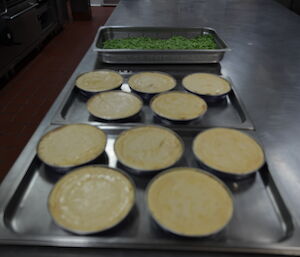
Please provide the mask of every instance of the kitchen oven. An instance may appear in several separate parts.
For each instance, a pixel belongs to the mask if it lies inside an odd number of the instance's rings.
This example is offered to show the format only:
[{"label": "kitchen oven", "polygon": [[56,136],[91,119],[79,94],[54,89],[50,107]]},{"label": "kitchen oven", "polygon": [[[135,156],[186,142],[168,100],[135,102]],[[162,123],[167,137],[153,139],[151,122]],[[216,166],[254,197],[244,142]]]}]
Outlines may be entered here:
[{"label": "kitchen oven", "polygon": [[50,0],[0,0],[0,77],[10,70],[33,49],[38,46],[41,41],[54,30],[57,25],[57,21],[54,1]]}]

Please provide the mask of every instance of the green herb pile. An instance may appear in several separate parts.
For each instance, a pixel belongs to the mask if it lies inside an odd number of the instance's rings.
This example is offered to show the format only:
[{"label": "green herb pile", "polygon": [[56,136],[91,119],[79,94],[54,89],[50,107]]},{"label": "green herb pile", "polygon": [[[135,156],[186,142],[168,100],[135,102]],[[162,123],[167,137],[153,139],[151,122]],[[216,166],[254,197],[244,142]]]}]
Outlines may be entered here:
[{"label": "green herb pile", "polygon": [[198,36],[190,39],[182,36],[174,36],[168,39],[157,39],[146,37],[135,37],[120,39],[114,39],[105,41],[103,47],[105,49],[174,49],[216,49],[217,45],[212,35],[204,35]]}]

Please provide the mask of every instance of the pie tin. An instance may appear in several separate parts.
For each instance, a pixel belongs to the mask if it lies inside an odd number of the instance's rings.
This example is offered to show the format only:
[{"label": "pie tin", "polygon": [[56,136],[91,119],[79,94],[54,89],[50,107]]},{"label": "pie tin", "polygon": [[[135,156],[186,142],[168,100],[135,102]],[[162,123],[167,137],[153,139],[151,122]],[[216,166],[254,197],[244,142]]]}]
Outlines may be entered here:
[{"label": "pie tin", "polygon": [[[139,72],[134,74],[129,77],[128,81],[128,85],[132,92],[133,92],[138,95],[147,103],[149,103],[151,99],[151,98],[158,94],[171,91],[172,90],[176,87],[177,83],[175,78],[169,74],[164,72],[156,71],[146,71],[142,72]],[[174,81],[174,86],[170,89],[158,92],[152,92],[150,93],[137,90],[132,87],[129,82],[131,77],[142,73],[159,73],[167,76],[173,79]]]},{"label": "pie tin", "polygon": [[123,90],[114,90],[117,92],[121,92],[135,97],[140,101],[141,105],[139,109],[134,113],[129,116],[120,118],[111,118],[105,117],[107,118],[97,116],[90,112],[88,108],[89,102],[91,102],[92,101],[94,97],[96,97],[101,94],[107,92],[107,91],[96,94],[89,99],[86,104],[87,108],[87,109],[92,117],[97,120],[102,121],[109,121],[128,122],[134,119],[138,118],[139,114],[141,111],[143,107],[143,101],[140,96],[137,95],[137,94],[121,91]]},{"label": "pie tin", "polygon": [[228,94],[229,94],[232,89],[232,85],[231,81],[227,78],[223,76],[215,75],[217,74],[207,73],[202,73],[203,74],[208,74],[216,76],[228,82],[230,86],[230,90],[228,92],[217,95],[201,94],[190,90],[184,86],[183,81],[184,78],[190,75],[197,74],[202,72],[197,72],[199,73],[192,73],[186,76],[182,79],[182,85],[185,90],[190,93],[197,95],[202,98],[208,103],[216,103],[221,101],[225,99]]},{"label": "pie tin", "polygon": [[[164,231],[180,237],[191,238],[205,238],[217,235],[219,233],[229,224],[233,216],[234,210],[234,203],[233,196],[230,190],[219,178],[208,172],[194,167],[176,167],[164,171],[155,176],[148,184],[146,188],[146,190],[145,199],[148,211],[150,214],[153,221]],[[182,168],[192,169],[190,170],[195,170],[208,176],[216,181],[224,188],[231,200],[233,208],[233,210],[230,217],[226,223],[221,227],[217,230],[210,233],[198,235],[189,235],[181,233],[180,233],[169,228],[156,219],[155,216],[149,207],[148,198],[149,191],[152,185],[160,176],[173,172],[177,170],[184,169]]]},{"label": "pie tin", "polygon": [[[78,170],[84,167],[101,167],[110,169],[115,171],[123,175],[130,183],[132,187],[133,191],[133,200],[129,209],[125,216],[116,223],[106,228],[100,230],[90,231],[89,232],[71,229],[58,223],[52,215],[50,206],[49,201],[50,203],[50,198],[55,186],[60,180],[58,180],[51,190],[48,196],[47,205],[48,211],[52,219],[56,225],[64,230],[72,233],[75,234],[84,236],[85,235],[95,234],[107,231],[117,227],[123,223],[130,214],[132,212],[134,205],[135,207],[136,195],[136,187],[134,181],[126,173],[119,169],[110,167],[105,165],[88,165],[86,166],[80,167],[73,170],[71,171],[73,172]],[[69,174],[64,175],[61,179],[66,176]]]},{"label": "pie tin", "polygon": [[184,155],[185,147],[184,143],[181,137],[176,133],[172,130],[168,128],[156,125],[146,125],[142,126],[138,126],[131,129],[130,130],[131,130],[144,127],[154,127],[158,128],[163,129],[173,134],[179,141],[182,148],[182,154],[171,164],[165,167],[157,169],[145,169],[132,167],[128,165],[124,162],[120,160],[118,154],[116,150],[116,144],[119,138],[125,133],[129,130],[123,131],[116,139],[114,145],[114,151],[116,155],[118,162],[117,164],[119,168],[121,168],[135,175],[144,176],[152,176],[162,171],[170,168],[178,163]]},{"label": "pie tin", "polygon": [[[120,89],[122,85],[124,82],[124,78],[117,72],[113,70],[105,69],[101,69],[99,70],[95,70],[83,73],[82,73],[76,77],[75,82],[75,86],[79,91],[81,94],[88,98],[92,97],[94,95],[99,93],[113,90]],[[115,73],[122,77],[122,80],[120,84],[112,88],[104,90],[96,91],[91,91],[83,89],[79,87],[78,87],[76,83],[79,78],[84,75],[92,72],[96,72],[98,71],[106,71]]]},{"label": "pie tin", "polygon": [[200,168],[202,168],[209,172],[214,174],[222,179],[237,180],[247,179],[255,175],[255,173],[261,169],[264,166],[265,162],[265,154],[264,150],[262,146],[258,141],[248,134],[244,132],[237,130],[237,131],[242,133],[248,136],[257,143],[260,147],[263,153],[264,160],[261,165],[259,165],[257,169],[249,171],[250,172],[244,173],[239,173],[227,172],[215,169],[216,168],[211,167],[203,162],[196,154],[194,151],[195,138],[200,134],[204,132],[216,128],[211,128],[197,134],[193,141],[192,146],[192,151]]},{"label": "pie tin", "polygon": [[[149,104],[152,111],[157,117],[163,120],[165,119],[166,120],[175,123],[186,123],[197,120],[198,119],[203,117],[207,111],[208,107],[205,101],[204,101],[206,105],[206,110],[201,114],[196,117],[187,119],[172,119],[161,114],[160,114],[153,110],[152,105],[153,101],[158,97],[164,94],[171,93],[169,92],[163,92],[165,93],[161,93],[155,96],[151,99],[150,104]],[[189,93],[183,92],[181,91],[177,91],[180,93],[187,94],[191,94]],[[201,96],[197,96],[203,100],[205,100],[200,97]],[[173,92],[175,92],[174,90]]]},{"label": "pie tin", "polygon": [[[50,171],[50,170],[59,173],[66,173],[75,168],[78,168],[85,165],[94,163],[95,161],[105,159],[105,154],[106,156],[105,149],[107,142],[107,136],[104,131],[94,126],[92,127],[94,127],[102,131],[105,135],[105,141],[103,150],[98,155],[91,159],[82,163],[74,165],[70,165],[64,166],[55,165],[48,163],[40,157],[38,150],[39,145],[44,137],[48,135],[50,133],[54,131],[67,126],[73,125],[75,124],[66,124],[68,125],[63,125],[54,129],[49,131],[42,136],[38,142],[36,148],[37,155],[41,162],[45,164],[46,168]],[[82,125],[86,125],[91,126],[93,125],[84,124]]]}]

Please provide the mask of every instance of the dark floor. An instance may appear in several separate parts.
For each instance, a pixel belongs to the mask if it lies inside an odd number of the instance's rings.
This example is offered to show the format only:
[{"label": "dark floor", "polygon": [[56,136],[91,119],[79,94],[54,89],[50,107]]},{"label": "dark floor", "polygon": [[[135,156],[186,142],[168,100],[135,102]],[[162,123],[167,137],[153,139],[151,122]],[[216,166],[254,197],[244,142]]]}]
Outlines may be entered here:
[{"label": "dark floor", "polygon": [[55,37],[43,48],[39,54],[35,57],[7,84],[0,90],[0,167],[0,183],[26,144],[57,96],[64,86],[92,42],[98,27],[104,24],[114,8],[112,7],[92,7],[92,13],[93,19],[90,21],[82,21],[70,22],[65,25],[63,31]]}]

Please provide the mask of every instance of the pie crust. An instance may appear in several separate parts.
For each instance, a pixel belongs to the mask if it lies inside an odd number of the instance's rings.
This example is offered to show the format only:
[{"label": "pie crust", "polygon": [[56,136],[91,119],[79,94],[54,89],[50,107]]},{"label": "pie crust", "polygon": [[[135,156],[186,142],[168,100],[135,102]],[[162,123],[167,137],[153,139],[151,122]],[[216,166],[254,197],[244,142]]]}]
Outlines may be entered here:
[{"label": "pie crust", "polygon": [[128,83],[130,87],[131,88],[136,91],[142,93],[147,93],[152,94],[164,92],[168,91],[172,89],[176,86],[176,80],[168,74],[159,72],[140,72],[130,77]]},{"label": "pie crust", "polygon": [[193,94],[175,91],[170,92],[161,94],[152,99],[151,104],[151,109],[159,116],[172,120],[190,120],[195,119],[203,115],[207,110],[207,106],[206,102],[199,97]]},{"label": "pie crust", "polygon": [[75,83],[78,88],[85,91],[94,93],[99,92],[111,90],[120,87],[123,82],[123,77],[118,73],[114,71],[108,70],[98,70],[96,71],[88,72],[81,75],[77,78]]},{"label": "pie crust", "polygon": [[39,142],[37,148],[37,152],[40,159],[45,163],[51,166],[60,167],[70,167],[80,165],[86,163],[95,159],[103,153],[106,145],[106,134],[101,130],[93,126],[85,124],[70,124],[52,130],[44,135]]},{"label": "pie crust", "polygon": [[55,185],[49,196],[48,203],[49,212],[56,223],[63,228],[78,234],[83,234],[99,232],[110,228],[121,222],[127,215],[134,204],[135,192],[134,186],[128,178],[120,172],[114,169],[102,166],[85,166],[69,173],[60,180]]},{"label": "pie crust", "polygon": [[184,150],[183,144],[178,135],[169,129],[158,126],[142,126],[128,130],[120,134],[115,143],[115,152],[119,161],[126,166],[136,170],[146,171],[159,170],[170,167],[180,159]]},{"label": "pie crust", "polygon": [[213,128],[198,134],[193,143],[193,152],[199,160],[207,166],[218,171],[236,174],[247,174],[257,170],[263,165],[265,160],[263,151],[260,145],[252,138],[246,134],[234,129],[222,128]]},{"label": "pie crust", "polygon": [[94,116],[103,119],[111,120],[128,118],[136,114],[142,109],[143,103],[141,99],[137,96],[133,94],[121,91],[111,91],[100,93],[94,96],[88,100],[87,104],[87,108],[90,113]]},{"label": "pie crust", "polygon": [[217,96],[225,94],[227,94],[231,89],[230,83],[226,80],[217,75],[205,73],[195,73],[187,76],[183,79],[182,83],[184,88],[191,92],[202,95]]},{"label": "pie crust", "polygon": [[218,232],[226,226],[232,217],[233,211],[233,203],[231,193],[224,184],[212,175],[195,168],[181,167],[168,170],[164,173],[160,174],[151,181],[147,191],[147,201],[150,212],[154,219],[165,229],[178,235],[196,237],[207,236]]}]

